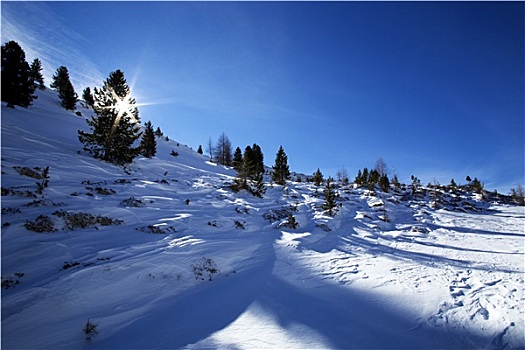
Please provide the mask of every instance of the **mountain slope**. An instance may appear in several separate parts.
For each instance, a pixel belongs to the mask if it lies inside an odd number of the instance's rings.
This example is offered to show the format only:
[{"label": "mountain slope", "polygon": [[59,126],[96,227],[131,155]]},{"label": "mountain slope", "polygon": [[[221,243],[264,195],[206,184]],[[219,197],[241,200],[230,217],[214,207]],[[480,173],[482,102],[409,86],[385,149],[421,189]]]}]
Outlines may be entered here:
[{"label": "mountain slope", "polygon": [[[152,159],[140,158],[125,168],[112,165],[83,154],[75,132],[86,127],[84,119],[62,109],[55,91],[38,92],[39,98],[30,109],[2,107],[2,348],[246,348],[518,348],[524,345],[524,210],[519,207],[478,202],[467,194],[456,197],[461,206],[435,209],[428,198],[407,199],[404,193],[376,194],[351,187],[338,188],[340,208],[334,219],[322,213],[323,189],[307,183],[289,183],[286,187],[270,186],[262,200],[243,192],[235,194],[227,187],[235,175],[233,170],[207,162],[207,158],[174,141],[158,140],[158,156]],[[39,174],[49,165],[49,185],[37,194],[37,179],[26,175]],[[45,223],[55,232],[39,233],[28,230],[29,222],[40,228]],[[297,229],[286,228],[287,215],[293,214],[299,224]],[[97,333],[87,337],[83,329],[88,321],[96,326]],[[78,107],[84,118],[91,111]]]}]

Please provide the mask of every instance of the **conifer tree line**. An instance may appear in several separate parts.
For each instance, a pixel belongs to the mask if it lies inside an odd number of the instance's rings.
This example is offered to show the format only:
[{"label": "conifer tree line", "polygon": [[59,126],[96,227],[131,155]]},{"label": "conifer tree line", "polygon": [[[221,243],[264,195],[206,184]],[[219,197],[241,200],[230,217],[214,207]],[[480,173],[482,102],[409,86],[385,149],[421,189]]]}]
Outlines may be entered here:
[{"label": "conifer tree line", "polygon": [[[1,97],[2,101],[7,102],[7,106],[12,107],[16,105],[27,108],[37,96],[33,95],[35,89],[35,84],[34,75],[26,59],[25,53],[16,41],[10,41],[1,46],[1,88],[2,92]],[[38,68],[37,63],[35,63],[35,67]]]}]

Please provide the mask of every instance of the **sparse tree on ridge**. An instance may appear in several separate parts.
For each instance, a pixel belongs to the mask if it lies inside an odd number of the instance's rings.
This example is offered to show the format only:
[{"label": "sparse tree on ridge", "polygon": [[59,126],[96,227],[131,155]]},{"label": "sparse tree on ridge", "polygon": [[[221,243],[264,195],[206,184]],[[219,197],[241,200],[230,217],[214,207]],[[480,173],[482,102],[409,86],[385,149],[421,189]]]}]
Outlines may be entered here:
[{"label": "sparse tree on ridge", "polygon": [[374,170],[378,171],[377,172],[380,176],[385,175],[387,175],[388,171],[387,165],[383,158],[379,158],[376,162]]},{"label": "sparse tree on ridge", "polygon": [[313,177],[313,181],[316,186],[319,186],[324,182],[323,175],[321,172],[319,168],[318,168],[316,172],[314,173]]},{"label": "sparse tree on ridge", "polygon": [[135,104],[135,100],[129,97],[130,90],[123,73],[119,69],[109,75],[101,89],[95,89],[95,93],[94,98],[95,102],[93,108],[97,116],[93,116],[87,122],[91,130],[91,133],[79,130],[79,141],[84,144],[84,150],[92,154],[96,157],[115,164],[126,164],[131,162],[134,158],[140,154],[140,147],[132,147],[137,139],[141,137],[139,112]]},{"label": "sparse tree on ridge", "polygon": [[197,153],[202,155],[203,153],[202,147],[200,144],[197,151]]},{"label": "sparse tree on ridge", "polygon": [[157,144],[156,139],[152,125],[150,121],[147,121],[144,126],[145,127],[144,131],[140,145],[141,154],[146,157],[150,158],[155,156],[157,151]]},{"label": "sparse tree on ridge", "polygon": [[518,205],[525,206],[525,192],[524,187],[520,184],[518,184],[516,188],[512,188],[511,191],[511,195],[513,199]]},{"label": "sparse tree on ridge", "polygon": [[51,85],[51,88],[55,89],[59,92],[59,96],[62,102],[61,103],[64,108],[68,110],[74,110],[77,100],[78,96],[74,90],[73,86],[70,80],[69,72],[65,66],[60,66],[53,77],[53,81]]},{"label": "sparse tree on ridge", "polygon": [[223,132],[219,137],[217,144],[215,148],[215,158],[218,164],[228,166],[232,166],[232,148],[231,143],[228,137]]},{"label": "sparse tree on ridge", "polygon": [[44,78],[41,72],[43,70],[41,61],[37,58],[35,58],[32,63],[30,67],[30,77],[33,81],[34,83],[34,87],[37,88],[37,87],[41,90],[45,90],[44,79]]},{"label": "sparse tree on ridge", "polygon": [[26,60],[24,51],[16,41],[9,41],[1,47],[1,97],[2,101],[7,102],[7,106],[12,107],[16,105],[28,108],[31,104],[32,100],[37,97],[33,95],[35,88],[34,83],[30,74],[30,67]]},{"label": "sparse tree on ridge", "polygon": [[207,148],[206,150],[208,153],[210,158],[210,162],[213,162],[213,159],[214,149],[211,137],[208,140],[207,144]]},{"label": "sparse tree on ridge", "polygon": [[336,176],[338,181],[342,183],[342,185],[347,185],[349,182],[348,172],[344,166],[336,172]]},{"label": "sparse tree on ridge", "polygon": [[288,158],[282,146],[281,145],[276,155],[275,164],[273,167],[272,180],[276,183],[280,185],[285,185],[286,181],[290,178],[290,172],[288,164]]},{"label": "sparse tree on ridge", "polygon": [[327,181],[326,187],[324,192],[325,200],[325,201],[322,207],[323,210],[327,211],[329,216],[333,216],[334,214],[334,208],[336,208],[336,194],[333,187],[333,180],[330,176]]}]

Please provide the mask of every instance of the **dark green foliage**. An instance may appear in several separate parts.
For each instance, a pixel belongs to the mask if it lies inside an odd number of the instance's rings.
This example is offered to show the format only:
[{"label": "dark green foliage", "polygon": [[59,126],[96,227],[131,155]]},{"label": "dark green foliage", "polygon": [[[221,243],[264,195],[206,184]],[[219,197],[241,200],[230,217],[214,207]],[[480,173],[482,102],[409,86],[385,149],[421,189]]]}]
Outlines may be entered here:
[{"label": "dark green foliage", "polygon": [[37,87],[41,90],[45,90],[44,79],[44,78],[41,72],[43,70],[41,62],[38,58],[35,58],[32,63],[30,67],[30,77],[34,84],[34,87],[37,88]]},{"label": "dark green foliage", "polygon": [[163,137],[164,136],[162,131],[161,130],[159,126],[155,132],[155,136],[159,137]]},{"label": "dark green foliage", "polygon": [[417,192],[421,186],[421,183],[419,179],[413,175],[411,177],[412,183],[410,187],[411,187],[412,195],[414,197],[416,196]]},{"label": "dark green foliage", "polygon": [[397,175],[394,175],[392,179],[391,184],[397,189],[399,189],[401,185],[398,179]]},{"label": "dark green foliage", "polygon": [[53,81],[51,85],[51,88],[55,89],[59,92],[59,96],[62,102],[61,103],[64,108],[68,110],[73,110],[76,108],[75,105],[77,101],[78,96],[74,90],[73,86],[70,80],[69,72],[65,66],[62,66],[58,68],[53,77]]},{"label": "dark green foliage", "polygon": [[276,183],[283,186],[290,177],[290,173],[288,163],[288,159],[286,153],[281,145],[276,155],[275,164],[273,167],[272,180]]},{"label": "dark green foliage", "polygon": [[385,174],[384,174],[380,176],[379,181],[379,186],[382,192],[389,192],[390,186],[390,182],[388,176]]},{"label": "dark green foliage", "polygon": [[26,108],[31,105],[32,100],[36,98],[33,94],[35,89],[33,81],[30,74],[30,68],[25,58],[25,53],[16,41],[10,41],[1,47],[1,57],[2,61],[1,68],[1,100],[7,102],[8,107],[13,107],[16,105]]},{"label": "dark green foliage", "polygon": [[[237,165],[236,163],[237,176],[231,189],[237,192],[244,189],[258,197],[262,197],[266,190],[265,188],[263,176],[264,172],[263,159],[263,155],[261,149],[258,145],[254,144],[253,147],[247,146],[242,159],[237,155]],[[236,152],[238,154],[237,149]]]},{"label": "dark green foliage", "polygon": [[327,181],[326,187],[324,192],[325,200],[325,201],[322,207],[323,210],[327,211],[329,216],[333,216],[334,214],[334,208],[336,208],[336,194],[333,187],[333,180],[330,176]]},{"label": "dark green foliage", "polygon": [[474,192],[478,193],[482,193],[484,189],[484,184],[483,184],[476,178],[469,183],[469,188]]},{"label": "dark green foliage", "polygon": [[94,103],[94,99],[92,94],[91,91],[90,87],[86,87],[83,91],[82,99],[90,106],[93,107]]},{"label": "dark green foliage", "polygon": [[321,169],[317,169],[313,176],[313,181],[316,186],[319,186],[324,182],[323,175],[320,170]]},{"label": "dark green foliage", "polygon": [[140,121],[138,109],[135,106],[135,100],[129,97],[130,90],[122,72],[119,70],[111,72],[102,89],[94,89],[94,103],[93,108],[97,116],[93,116],[87,122],[92,132],[86,132],[79,130],[78,134],[80,142],[84,144],[84,150],[92,154],[96,157],[115,164],[123,165],[132,162],[134,158],[140,154],[140,147],[133,147],[134,142],[141,136],[140,129]]},{"label": "dark green foliage", "polygon": [[198,153],[202,155],[203,154],[203,150],[201,145],[199,145],[197,152]]},{"label": "dark green foliage", "polygon": [[233,158],[233,168],[238,172],[240,171],[243,166],[243,155],[241,149],[238,147],[237,147],[234,153]]},{"label": "dark green foliage", "polygon": [[296,229],[298,226],[299,225],[294,216],[295,215],[289,214],[287,221],[284,226],[285,226],[292,229]]},{"label": "dark green foliage", "polygon": [[145,123],[145,128],[140,145],[141,154],[146,157],[150,158],[156,155],[157,149],[157,145],[156,140],[151,122],[149,121]]}]

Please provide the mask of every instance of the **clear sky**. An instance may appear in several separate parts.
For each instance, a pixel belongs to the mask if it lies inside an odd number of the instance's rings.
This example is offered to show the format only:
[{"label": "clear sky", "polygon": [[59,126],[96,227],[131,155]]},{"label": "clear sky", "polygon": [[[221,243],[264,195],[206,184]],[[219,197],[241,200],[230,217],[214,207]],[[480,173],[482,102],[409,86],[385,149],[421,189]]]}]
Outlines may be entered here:
[{"label": "clear sky", "polygon": [[332,175],[344,165],[352,180],[362,167],[373,168],[377,159],[382,157],[402,181],[408,182],[412,174],[426,183],[434,180],[447,185],[452,177],[459,183],[465,183],[465,176],[476,177],[489,188],[504,192],[524,181],[524,104],[524,28],[525,2],[519,2],[230,2],[2,2],[2,43],[15,39],[22,45],[29,61],[36,57],[42,60],[47,85],[58,65],[68,66],[76,91],[80,96],[85,86],[99,86],[112,70],[121,69],[132,87],[137,102],[149,104],[139,108],[142,120],[150,120],[170,137],[195,149],[225,132],[235,147],[256,143],[261,146],[267,164],[272,166],[279,146],[283,144],[292,170],[312,174],[318,167],[326,175]]}]

